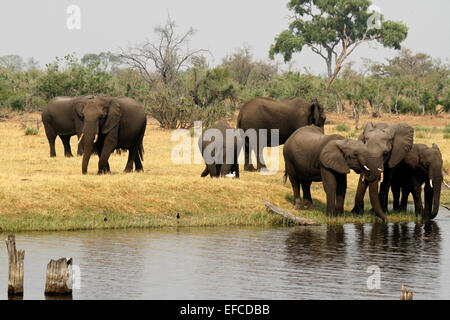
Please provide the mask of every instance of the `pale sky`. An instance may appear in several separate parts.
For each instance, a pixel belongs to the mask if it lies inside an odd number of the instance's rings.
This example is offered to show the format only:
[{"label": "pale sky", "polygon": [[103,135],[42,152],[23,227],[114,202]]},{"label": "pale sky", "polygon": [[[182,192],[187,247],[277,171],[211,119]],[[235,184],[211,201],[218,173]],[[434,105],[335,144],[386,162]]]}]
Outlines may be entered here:
[{"label": "pale sky", "polygon": [[[191,47],[209,49],[212,55],[210,59],[211,65],[219,64],[225,56],[245,44],[251,47],[256,59],[267,60],[269,47],[273,42],[276,35],[287,28],[290,13],[286,6],[288,0],[82,0],[1,0],[0,5],[0,32],[1,38],[0,55],[18,54],[25,58],[34,57],[43,66],[57,56],[61,57],[74,51],[80,58],[86,53],[97,53],[105,51],[117,52],[119,48],[139,43],[146,39],[154,39],[153,27],[163,24],[169,13],[176,22],[180,31],[185,31],[190,27],[196,28],[197,32],[191,41]],[[450,0],[373,0],[387,19],[406,23],[409,28],[409,35],[403,45],[415,52],[424,52],[448,62],[450,47],[449,35],[450,27]],[[326,70],[325,62],[307,49],[294,56],[296,69],[308,68],[315,73],[325,74]],[[379,62],[395,55],[396,51],[382,48],[378,45],[370,47],[366,45],[352,55],[350,59],[359,65],[363,56]],[[77,5],[81,10],[81,30],[69,30],[66,25],[69,15],[65,12],[70,5]]]}]

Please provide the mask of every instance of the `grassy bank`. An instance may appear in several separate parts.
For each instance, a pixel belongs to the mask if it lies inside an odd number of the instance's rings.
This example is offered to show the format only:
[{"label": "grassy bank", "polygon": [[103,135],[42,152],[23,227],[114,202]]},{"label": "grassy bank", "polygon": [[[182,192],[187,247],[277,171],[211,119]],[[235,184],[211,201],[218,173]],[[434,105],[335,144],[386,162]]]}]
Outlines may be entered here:
[{"label": "grassy bank", "polygon": [[[127,153],[110,157],[111,175],[101,176],[96,175],[98,157],[92,156],[87,176],[81,175],[81,157],[64,158],[62,143],[58,139],[56,146],[57,158],[50,158],[48,144],[42,125],[36,134],[25,135],[26,127],[37,126],[39,114],[29,114],[15,117],[0,123],[0,226],[4,231],[59,230],[76,230],[85,229],[175,226],[258,225],[282,224],[282,219],[266,211],[262,200],[266,199],[274,204],[292,211],[292,191],[289,183],[283,184],[284,163],[280,147],[275,151],[280,153],[278,174],[267,176],[242,171],[240,179],[200,179],[203,164],[178,165],[171,162],[172,147],[178,142],[171,142],[172,132],[158,128],[156,122],[150,119],[144,141],[144,173],[122,174],[127,158]],[[431,119],[427,117],[383,118],[377,121],[394,122],[403,121],[429,128],[416,137],[416,143],[437,143],[441,149],[447,171],[450,163],[450,140],[444,138],[444,128],[450,121],[447,116]],[[325,215],[325,195],[321,183],[313,183],[312,188],[314,203],[312,210],[297,212],[301,216],[308,217],[320,223],[371,222],[377,219],[368,212],[362,216],[347,215],[336,219],[327,219]],[[354,129],[353,121],[343,116],[329,115],[332,124],[326,126],[326,133],[334,133],[338,123],[346,123],[349,129],[338,133],[355,139],[360,132]],[[351,172],[349,179],[345,205],[347,211],[352,208],[358,176]],[[389,221],[410,221],[415,219],[414,214],[390,214]],[[450,191],[446,190],[442,192],[441,203],[450,203]],[[76,153],[76,139],[72,138],[72,152]],[[361,127],[367,119],[360,119]],[[366,209],[371,206],[366,198]],[[179,211],[181,219],[175,218]]]}]

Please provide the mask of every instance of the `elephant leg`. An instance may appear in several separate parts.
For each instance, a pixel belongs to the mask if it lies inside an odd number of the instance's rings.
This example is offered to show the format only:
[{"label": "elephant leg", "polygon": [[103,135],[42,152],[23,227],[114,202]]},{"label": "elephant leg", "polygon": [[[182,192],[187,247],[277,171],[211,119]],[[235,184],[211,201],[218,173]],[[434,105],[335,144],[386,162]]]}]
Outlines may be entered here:
[{"label": "elephant leg", "polygon": [[418,215],[422,215],[423,213],[423,208],[421,196],[421,185],[416,181],[413,182],[412,191],[415,207],[415,212],[416,216]]},{"label": "elephant leg", "polygon": [[246,141],[244,145],[244,149],[245,159],[244,169],[245,171],[249,171],[251,172],[256,171],[256,170],[251,162],[251,158],[252,149],[250,148],[248,140],[246,138]]},{"label": "elephant leg", "polygon": [[335,175],[328,170],[324,168],[321,168],[321,175],[323,183],[323,187],[326,194],[327,204],[327,216],[334,216],[336,212],[336,201],[337,181]]},{"label": "elephant leg", "polygon": [[209,165],[207,165],[207,168],[211,178],[218,177],[218,172],[220,171],[217,171],[217,167],[215,163]]},{"label": "elephant leg", "polygon": [[401,202],[400,205],[400,211],[407,211],[408,198],[411,191],[410,187],[405,185],[406,186],[403,186],[401,190],[402,192]]},{"label": "elephant leg", "polygon": [[262,169],[266,168],[266,164],[265,164],[263,156],[263,152],[265,147],[264,145],[259,145],[256,153],[257,155],[257,171],[259,171]]},{"label": "elephant leg", "polygon": [[111,154],[114,150],[115,148],[113,144],[107,142],[108,136],[107,136],[100,149],[101,150],[98,150],[99,154],[98,173],[99,174],[110,173],[110,167],[108,161]]},{"label": "elephant leg", "polygon": [[289,180],[290,180],[293,192],[294,209],[299,210],[301,209],[300,188],[300,184],[299,181],[296,176],[292,175],[294,174],[289,174]]},{"label": "elephant leg", "polygon": [[206,166],[204,170],[201,174],[201,176],[202,178],[208,176],[209,174],[208,166]]},{"label": "elephant leg", "polygon": [[339,174],[337,178],[336,197],[336,214],[341,216],[344,212],[344,205],[347,186],[347,175],[341,174]]},{"label": "elephant leg", "polygon": [[400,185],[396,183],[395,184],[393,183],[391,188],[393,196],[393,210],[398,212],[399,210],[400,212]]},{"label": "elephant leg", "polygon": [[50,125],[45,125],[44,123],[44,127],[47,138],[49,143],[50,149],[50,157],[56,157],[55,144],[55,142],[57,135],[55,131]]},{"label": "elephant leg", "polygon": [[235,172],[235,176],[236,178],[240,178],[239,171],[239,164],[234,164],[232,167],[232,172]]},{"label": "elephant leg", "polygon": [[133,164],[138,156],[138,148],[135,146],[133,146],[129,151],[127,163],[125,168],[124,171],[128,173],[133,171]]},{"label": "elephant leg", "polygon": [[71,150],[70,141],[70,136],[60,136],[60,138],[62,142],[64,147],[64,151],[65,157],[73,157]]},{"label": "elephant leg", "polygon": [[355,197],[355,201],[354,208],[350,211],[353,213],[359,214],[363,214],[364,212],[364,196],[368,186],[367,182],[363,179],[363,175],[360,175],[360,176]]},{"label": "elephant leg", "polygon": [[303,206],[305,209],[309,209],[312,205],[312,199],[310,189],[312,182],[313,181],[301,180],[300,181],[303,193]]},{"label": "elephant leg", "polygon": [[137,172],[141,172],[143,171],[143,167],[140,155],[139,154],[139,150],[136,155],[134,160],[135,166],[136,173]]}]

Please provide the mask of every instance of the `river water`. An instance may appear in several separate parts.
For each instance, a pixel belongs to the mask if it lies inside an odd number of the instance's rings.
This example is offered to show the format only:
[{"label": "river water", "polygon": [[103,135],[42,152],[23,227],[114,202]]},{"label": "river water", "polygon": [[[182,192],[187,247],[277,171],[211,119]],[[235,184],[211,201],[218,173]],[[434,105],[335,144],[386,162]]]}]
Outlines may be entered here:
[{"label": "river water", "polygon": [[[46,265],[51,258],[72,257],[74,265],[79,266],[80,288],[73,291],[73,299],[399,299],[402,284],[413,290],[415,299],[450,299],[450,213],[443,208],[435,221],[426,226],[413,223],[401,224],[349,224],[341,226],[324,225],[311,227],[261,228],[236,227],[222,228],[170,228],[154,230],[117,230],[43,233],[20,233],[16,235],[17,248],[25,250],[25,266],[24,299],[45,299],[44,292]],[[7,252],[4,243],[0,247],[0,299],[7,299]]]}]

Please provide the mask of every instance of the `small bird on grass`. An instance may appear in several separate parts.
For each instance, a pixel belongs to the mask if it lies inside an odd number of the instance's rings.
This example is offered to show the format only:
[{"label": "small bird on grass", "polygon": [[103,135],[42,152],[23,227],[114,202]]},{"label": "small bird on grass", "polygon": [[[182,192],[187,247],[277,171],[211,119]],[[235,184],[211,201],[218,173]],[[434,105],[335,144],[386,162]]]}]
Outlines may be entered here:
[{"label": "small bird on grass", "polygon": [[177,223],[179,223],[180,215],[179,211],[178,213],[177,211],[177,217],[176,215],[177,221]]},{"label": "small bird on grass", "polygon": [[103,222],[107,222],[108,220],[106,215],[103,220],[105,221]]}]

